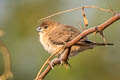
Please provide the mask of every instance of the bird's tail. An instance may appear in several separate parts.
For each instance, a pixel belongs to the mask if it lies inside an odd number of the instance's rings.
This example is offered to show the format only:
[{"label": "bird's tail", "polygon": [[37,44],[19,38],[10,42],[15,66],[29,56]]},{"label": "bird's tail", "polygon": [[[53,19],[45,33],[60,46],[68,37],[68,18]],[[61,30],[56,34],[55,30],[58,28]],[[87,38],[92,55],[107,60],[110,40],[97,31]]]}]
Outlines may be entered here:
[{"label": "bird's tail", "polygon": [[78,42],[74,45],[92,45],[101,46],[114,45],[113,43],[109,43],[99,42],[94,42],[87,40],[82,42]]},{"label": "bird's tail", "polygon": [[112,43],[101,43],[93,42],[92,45],[102,46],[109,45],[115,45]]}]

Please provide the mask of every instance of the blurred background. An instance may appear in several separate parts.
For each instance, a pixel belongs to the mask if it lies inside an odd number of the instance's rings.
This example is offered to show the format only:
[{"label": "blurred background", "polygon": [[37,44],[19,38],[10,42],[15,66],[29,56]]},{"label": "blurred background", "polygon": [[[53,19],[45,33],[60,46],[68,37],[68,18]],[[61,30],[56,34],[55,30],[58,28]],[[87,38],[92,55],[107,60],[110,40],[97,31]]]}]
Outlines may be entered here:
[{"label": "blurred background", "polygon": [[[39,26],[38,21],[41,18],[45,17],[54,13],[68,9],[74,8],[87,5],[93,5],[107,9],[112,9],[117,12],[120,12],[120,4],[119,6],[120,1],[118,0],[0,0],[0,30],[4,30],[4,34],[0,39],[2,40],[9,50],[11,54],[12,71],[14,75],[14,80],[33,80],[36,76],[37,73],[44,62],[50,55],[45,51],[40,43],[38,38],[38,34],[35,27]],[[120,21],[117,21],[104,31],[106,38],[107,42],[112,42],[116,45],[112,46],[104,47],[97,47],[91,50],[86,50],[88,51],[83,52],[76,56],[71,58],[70,61],[69,61],[72,67],[67,70],[63,67],[57,68],[59,67],[55,67],[54,71],[53,69],[46,77],[45,80],[120,80],[120,39],[119,35],[120,25]],[[102,23],[106,20],[113,16],[111,13],[105,12],[100,11],[95,9],[85,9],[87,18],[88,18],[89,24],[88,28],[96,26]],[[76,11],[70,12],[69,13],[61,14],[52,18],[52,19],[64,24],[68,24],[76,27],[79,28],[78,24],[82,22],[82,26],[84,26],[83,21],[80,10]],[[101,38],[98,33],[96,36],[92,34],[88,38],[97,42],[104,42]],[[3,58],[1,54],[0,55],[0,74],[2,74],[4,69],[3,62]],[[108,6],[110,5],[111,7]]]}]

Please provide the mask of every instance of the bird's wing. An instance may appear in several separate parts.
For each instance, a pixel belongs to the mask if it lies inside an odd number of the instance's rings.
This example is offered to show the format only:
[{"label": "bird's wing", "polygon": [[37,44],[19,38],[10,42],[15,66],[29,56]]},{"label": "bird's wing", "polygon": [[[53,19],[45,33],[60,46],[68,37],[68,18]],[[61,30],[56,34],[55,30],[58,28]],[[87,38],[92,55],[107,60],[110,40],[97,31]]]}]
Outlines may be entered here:
[{"label": "bird's wing", "polygon": [[[66,25],[58,27],[56,28],[58,29],[54,29],[50,34],[49,32],[49,38],[50,42],[52,42],[54,44],[59,45],[57,44],[61,45],[62,43],[62,45],[66,43],[67,42],[71,41],[73,39],[78,35],[80,34],[80,31],[78,29],[71,26],[64,26]],[[83,42],[88,40],[85,38],[80,41],[78,42]]]}]

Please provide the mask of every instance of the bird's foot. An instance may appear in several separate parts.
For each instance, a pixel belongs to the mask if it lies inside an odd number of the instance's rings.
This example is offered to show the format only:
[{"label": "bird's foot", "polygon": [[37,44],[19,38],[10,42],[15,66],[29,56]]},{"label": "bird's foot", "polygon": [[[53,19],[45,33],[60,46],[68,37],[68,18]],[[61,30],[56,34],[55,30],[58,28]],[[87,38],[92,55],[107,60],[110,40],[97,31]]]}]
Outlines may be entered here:
[{"label": "bird's foot", "polygon": [[63,65],[64,65],[64,66],[67,70],[69,66],[70,67],[72,66],[66,61],[62,60],[62,58],[56,58],[52,60],[49,64],[52,69],[54,69],[54,64],[55,66],[56,62],[59,62],[60,66]]},{"label": "bird's foot", "polygon": [[60,62],[60,67],[62,65],[67,69],[72,66],[67,62],[69,61],[64,61],[61,57],[59,58]]}]

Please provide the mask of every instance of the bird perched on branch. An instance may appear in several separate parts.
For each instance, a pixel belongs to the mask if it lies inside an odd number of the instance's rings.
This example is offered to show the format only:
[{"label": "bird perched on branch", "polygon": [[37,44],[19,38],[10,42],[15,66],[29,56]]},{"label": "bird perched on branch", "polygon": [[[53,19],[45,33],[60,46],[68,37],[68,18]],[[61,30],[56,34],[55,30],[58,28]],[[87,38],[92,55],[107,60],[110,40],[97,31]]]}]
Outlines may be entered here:
[{"label": "bird perched on branch", "polygon": [[[72,40],[81,33],[80,32],[77,28],[76,28],[72,26],[61,24],[55,21],[51,20],[43,20],[45,21],[41,22],[40,26],[36,29],[39,33],[39,38],[41,43],[45,49],[46,50],[50,53],[53,54],[55,54],[56,50],[62,49],[60,48],[62,47],[68,42]],[[114,44],[111,43],[99,43],[93,42],[87,39],[87,37],[86,37],[82,39],[75,44],[71,47],[70,54],[69,56],[73,56],[79,53],[80,52],[90,49],[94,48],[96,46],[112,45]],[[59,55],[59,56],[64,53],[64,49],[60,50],[58,53],[57,51],[57,55]]]}]

